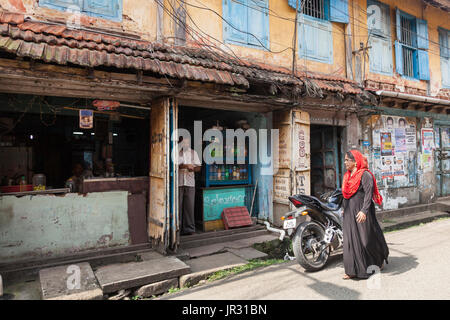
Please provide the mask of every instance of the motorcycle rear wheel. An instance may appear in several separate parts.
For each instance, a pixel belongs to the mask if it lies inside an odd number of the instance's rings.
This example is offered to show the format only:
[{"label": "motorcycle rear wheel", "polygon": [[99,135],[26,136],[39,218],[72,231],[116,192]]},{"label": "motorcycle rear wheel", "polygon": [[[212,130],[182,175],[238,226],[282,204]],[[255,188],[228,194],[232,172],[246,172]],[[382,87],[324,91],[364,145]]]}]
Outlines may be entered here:
[{"label": "motorcycle rear wheel", "polygon": [[313,272],[321,270],[326,264],[330,255],[330,247],[326,245],[326,248],[318,248],[317,244],[324,239],[325,231],[321,225],[311,221],[302,224],[298,227],[292,241],[293,251],[297,261],[305,270]]}]

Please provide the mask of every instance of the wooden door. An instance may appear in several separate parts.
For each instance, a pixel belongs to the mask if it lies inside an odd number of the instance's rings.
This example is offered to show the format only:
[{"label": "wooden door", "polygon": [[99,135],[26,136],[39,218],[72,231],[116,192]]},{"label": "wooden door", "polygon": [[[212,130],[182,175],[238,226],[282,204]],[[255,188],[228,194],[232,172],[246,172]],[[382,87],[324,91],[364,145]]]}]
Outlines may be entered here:
[{"label": "wooden door", "polygon": [[292,110],[275,111],[273,114],[273,128],[279,130],[278,156],[275,160],[278,171],[274,174],[273,181],[273,190],[274,194],[273,199],[273,222],[276,226],[281,224],[280,217],[293,208],[288,199],[290,195],[302,193],[310,195],[310,119],[309,114],[298,109],[290,109]]},{"label": "wooden door", "polygon": [[152,103],[151,116],[151,142],[150,150],[151,154],[149,178],[150,187],[149,198],[148,223],[148,235],[152,242],[154,248],[163,253],[170,247],[176,249],[178,238],[177,239],[178,221],[178,201],[176,201],[178,193],[177,180],[176,159],[171,160],[171,149],[175,143],[171,141],[171,134],[176,126],[176,117],[177,109],[173,100],[168,98],[164,98],[156,100]]}]

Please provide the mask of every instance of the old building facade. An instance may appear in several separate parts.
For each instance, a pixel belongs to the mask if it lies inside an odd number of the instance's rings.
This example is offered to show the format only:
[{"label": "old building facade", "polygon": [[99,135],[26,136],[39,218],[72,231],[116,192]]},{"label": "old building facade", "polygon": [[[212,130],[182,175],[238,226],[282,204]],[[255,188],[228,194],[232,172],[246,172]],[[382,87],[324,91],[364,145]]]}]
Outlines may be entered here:
[{"label": "old building facade", "polygon": [[[0,89],[3,101],[12,97],[25,101],[36,96],[51,106],[56,118],[60,98],[64,103],[106,114],[111,119],[139,116],[149,131],[147,165],[148,177],[127,182],[127,187],[111,185],[87,189],[79,195],[40,195],[26,200],[24,196],[1,195],[0,210],[11,213],[2,230],[4,245],[0,256],[7,261],[39,256],[52,256],[112,246],[130,246],[150,242],[164,250],[176,250],[180,240],[177,155],[172,156],[176,144],[171,135],[178,127],[194,133],[194,121],[202,120],[207,126],[223,127],[226,119],[245,120],[251,128],[268,130],[279,129],[278,156],[272,163],[279,170],[267,175],[263,164],[253,164],[247,191],[231,190],[233,196],[242,194],[252,215],[278,225],[280,216],[289,209],[288,195],[301,192],[319,195],[338,187],[342,184],[344,152],[355,147],[367,154],[385,200],[384,210],[393,209],[431,202],[449,192],[450,61],[449,46],[450,35],[449,2],[444,0],[385,1],[365,0],[185,0],[0,0]],[[147,113],[143,115],[120,113],[113,115],[94,107],[93,100],[120,102],[121,109],[130,106]],[[48,224],[48,207],[58,219],[58,207],[76,220],[61,218],[62,224]],[[16,123],[27,110],[24,103],[12,116],[2,109],[2,116]],[[96,208],[95,203],[113,204],[115,210]],[[35,207],[34,219],[27,219],[27,207]],[[205,208],[208,190],[201,189],[203,199],[199,202]],[[94,225],[88,235],[80,225]],[[112,145],[113,138],[105,139],[104,145]],[[201,217],[204,228],[209,224]],[[23,236],[24,229],[33,231]],[[38,173],[32,169],[27,175]]]}]

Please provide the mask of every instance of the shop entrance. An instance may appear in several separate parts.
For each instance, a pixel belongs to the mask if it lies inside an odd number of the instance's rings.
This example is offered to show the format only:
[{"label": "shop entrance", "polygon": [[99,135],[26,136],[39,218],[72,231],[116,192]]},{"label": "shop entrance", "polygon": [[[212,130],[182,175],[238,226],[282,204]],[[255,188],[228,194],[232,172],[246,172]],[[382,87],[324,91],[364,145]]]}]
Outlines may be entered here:
[{"label": "shop entrance", "polygon": [[436,148],[435,153],[435,162],[437,182],[437,192],[439,197],[442,197],[450,195],[450,131],[450,127],[436,126],[435,129]]},{"label": "shop entrance", "polygon": [[102,107],[95,106],[92,99],[9,94],[0,93],[0,100],[0,204],[0,216],[9,212],[16,218],[0,225],[0,233],[6,235],[5,243],[20,243],[12,251],[0,250],[0,258],[7,254],[10,259],[22,256],[29,258],[38,250],[44,256],[59,255],[114,246],[125,246],[148,243],[147,223],[148,192],[150,112],[149,108],[131,105],[113,106],[104,100]]},{"label": "shop entrance", "polygon": [[342,170],[343,166],[341,150],[341,146],[342,128],[337,126],[311,125],[311,194],[320,198],[321,195],[328,192],[333,191],[342,185]]},{"label": "shop entrance", "polygon": [[[201,146],[201,152],[198,156],[202,166],[199,171],[193,173],[195,178],[195,186],[194,191],[188,193],[184,190],[184,195],[179,208],[179,222],[180,231],[184,231],[186,221],[182,216],[190,214],[188,206],[192,200],[194,204],[195,233],[225,230],[225,226],[222,219],[222,213],[224,209],[232,207],[245,207],[251,216],[256,217],[261,212],[270,211],[270,201],[267,196],[271,191],[267,189],[273,182],[267,183],[266,180],[272,177],[260,177],[260,164],[250,164],[250,138],[245,136],[245,146],[242,150],[237,147],[237,141],[236,137],[232,146],[226,144],[226,129],[241,129],[245,131],[251,128],[257,132],[261,128],[267,128],[268,121],[264,115],[253,112],[241,112],[194,107],[180,106],[178,110],[178,129],[183,129],[190,133],[191,148],[195,149],[196,143]],[[188,170],[178,168],[178,187],[188,186],[187,179]],[[206,138],[205,132],[209,129],[214,129],[222,134],[222,149],[218,137]],[[212,162],[206,163],[207,153],[216,159]],[[233,159],[232,163],[227,163],[226,157],[227,153],[231,154]],[[258,186],[255,193],[255,188],[258,180]],[[261,197],[264,192],[266,197]]]}]

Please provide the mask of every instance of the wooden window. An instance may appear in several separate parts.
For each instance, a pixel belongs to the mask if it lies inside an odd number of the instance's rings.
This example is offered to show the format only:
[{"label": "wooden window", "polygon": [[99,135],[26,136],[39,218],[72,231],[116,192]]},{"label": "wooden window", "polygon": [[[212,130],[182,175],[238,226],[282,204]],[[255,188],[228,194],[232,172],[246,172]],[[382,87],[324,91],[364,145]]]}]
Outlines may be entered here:
[{"label": "wooden window", "polygon": [[450,35],[450,31],[442,28],[438,28],[439,34],[440,56],[441,63],[442,85],[442,87],[446,88],[450,88]]},{"label": "wooden window", "polygon": [[428,37],[428,26],[427,22],[401,11],[397,8],[396,13],[396,21],[397,39],[395,43],[396,50],[396,69],[399,74],[409,78],[424,80],[430,80],[428,48],[429,44]]},{"label": "wooden window", "polygon": [[268,4],[268,0],[223,0],[223,16],[225,20],[223,23],[224,38],[225,42],[252,47],[256,47],[269,48],[269,25]]},{"label": "wooden window", "polygon": [[392,48],[390,26],[390,13],[389,6],[377,1],[368,0],[367,5],[367,19],[369,34],[369,67],[371,72],[389,75],[392,75],[393,69]]},{"label": "wooden window", "polygon": [[299,21],[299,30],[298,34],[299,50],[299,56],[302,58],[321,62],[331,64],[333,63],[333,47],[332,26],[330,22],[311,18],[305,15],[301,15]]},{"label": "wooden window", "polygon": [[77,12],[88,15],[102,18],[115,21],[122,21],[122,0],[39,0],[39,6],[58,10],[62,11]]},{"label": "wooden window", "polygon": [[348,0],[298,0],[298,4],[296,0],[288,0],[288,4],[294,9],[298,6],[298,12],[305,15],[318,19],[333,21],[331,22],[349,23],[349,19]]}]

